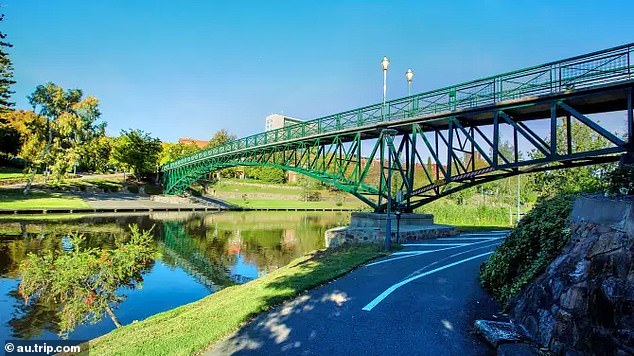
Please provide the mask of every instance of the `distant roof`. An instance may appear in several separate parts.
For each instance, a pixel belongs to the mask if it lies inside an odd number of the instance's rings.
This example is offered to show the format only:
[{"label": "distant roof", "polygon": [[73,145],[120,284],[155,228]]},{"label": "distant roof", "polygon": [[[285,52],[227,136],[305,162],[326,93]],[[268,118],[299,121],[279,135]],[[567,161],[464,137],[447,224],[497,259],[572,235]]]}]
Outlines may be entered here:
[{"label": "distant roof", "polygon": [[209,141],[204,140],[200,140],[189,138],[179,138],[178,141],[178,143],[189,144],[193,144],[200,148],[206,147]]}]

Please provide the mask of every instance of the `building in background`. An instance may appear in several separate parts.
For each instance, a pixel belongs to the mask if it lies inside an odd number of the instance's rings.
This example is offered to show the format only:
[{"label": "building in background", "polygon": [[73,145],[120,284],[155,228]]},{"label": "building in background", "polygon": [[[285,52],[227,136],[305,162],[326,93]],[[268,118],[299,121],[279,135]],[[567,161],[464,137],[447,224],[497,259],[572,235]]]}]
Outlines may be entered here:
[{"label": "building in background", "polygon": [[179,138],[178,141],[179,144],[191,144],[195,145],[200,148],[202,148],[206,147],[209,141],[204,140],[200,140],[189,138]]},{"label": "building in background", "polygon": [[274,114],[268,115],[265,119],[265,131],[268,131],[303,122],[303,120],[298,119],[287,116],[280,114]]}]

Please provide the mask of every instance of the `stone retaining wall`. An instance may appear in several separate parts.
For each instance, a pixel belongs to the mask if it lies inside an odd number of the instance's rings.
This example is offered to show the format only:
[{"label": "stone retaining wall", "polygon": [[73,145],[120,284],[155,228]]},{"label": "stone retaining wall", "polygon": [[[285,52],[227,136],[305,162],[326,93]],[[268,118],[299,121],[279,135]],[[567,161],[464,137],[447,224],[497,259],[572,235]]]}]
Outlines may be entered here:
[{"label": "stone retaining wall", "polygon": [[[364,243],[385,243],[385,229],[371,228],[337,227],[326,231],[325,236],[326,247],[337,247],[345,244]],[[430,225],[416,229],[411,228],[404,231],[400,231],[398,237],[396,231],[392,231],[391,240],[393,243],[397,243],[409,242],[440,237],[453,236],[456,232],[455,226],[439,225]]]},{"label": "stone retaining wall", "polygon": [[618,355],[634,354],[634,237],[632,233],[634,225],[632,199],[611,199],[594,196],[579,198],[574,205],[570,226],[572,237],[560,256],[551,263],[545,272],[525,289],[517,299],[511,302],[511,317],[525,328],[528,334],[541,345],[549,348],[557,354],[595,354]]}]

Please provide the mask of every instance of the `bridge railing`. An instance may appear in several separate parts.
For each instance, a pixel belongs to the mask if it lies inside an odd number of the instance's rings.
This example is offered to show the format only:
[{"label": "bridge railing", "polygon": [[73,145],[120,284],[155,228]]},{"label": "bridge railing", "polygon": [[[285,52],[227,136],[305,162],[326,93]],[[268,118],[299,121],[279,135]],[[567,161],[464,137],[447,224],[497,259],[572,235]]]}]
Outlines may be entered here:
[{"label": "bridge railing", "polygon": [[319,135],[378,123],[384,121],[393,121],[418,116],[469,109],[532,96],[557,93],[626,80],[634,79],[634,43],[613,48],[490,77],[443,88],[423,93],[388,101],[386,105],[376,104],[331,115],[234,140],[223,145],[207,149],[165,165],[162,170],[169,170],[194,162],[221,154],[315,135]]}]

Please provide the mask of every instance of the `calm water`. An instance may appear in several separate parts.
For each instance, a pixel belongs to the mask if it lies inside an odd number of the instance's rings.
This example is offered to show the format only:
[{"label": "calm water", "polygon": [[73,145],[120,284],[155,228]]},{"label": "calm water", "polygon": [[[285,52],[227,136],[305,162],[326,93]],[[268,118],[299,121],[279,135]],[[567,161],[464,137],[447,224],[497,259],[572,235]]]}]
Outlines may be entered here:
[{"label": "calm water", "polygon": [[[47,250],[62,251],[62,239],[70,232],[78,232],[86,236],[88,246],[100,248],[112,248],[115,236],[128,233],[130,224],[137,224],[143,229],[153,228],[154,240],[160,256],[143,276],[143,286],[141,290],[120,289],[128,297],[116,307],[115,312],[121,322],[127,324],[199,299],[224,287],[255,279],[288,263],[295,258],[324,245],[323,238],[325,230],[335,226],[348,224],[349,215],[344,213],[284,212],[233,212],[208,214],[180,213],[157,213],[148,215],[106,216],[57,220],[0,220],[0,340],[13,339],[57,339],[56,305],[30,303],[26,306],[17,292],[20,280],[19,265],[28,253],[40,253]],[[106,317],[96,324],[79,326],[69,335],[69,339],[90,339],[114,329],[112,321]]]}]

